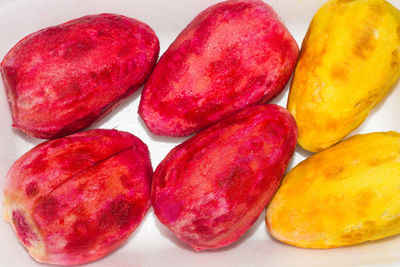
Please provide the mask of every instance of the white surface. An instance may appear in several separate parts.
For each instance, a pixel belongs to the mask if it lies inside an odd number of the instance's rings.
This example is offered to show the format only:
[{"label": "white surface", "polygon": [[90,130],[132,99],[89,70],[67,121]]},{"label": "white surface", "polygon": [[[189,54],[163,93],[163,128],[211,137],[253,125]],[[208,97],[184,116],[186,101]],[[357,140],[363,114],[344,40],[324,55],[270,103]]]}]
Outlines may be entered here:
[{"label": "white surface", "polygon": [[[257,222],[239,241],[230,247],[214,251],[197,253],[181,243],[162,225],[157,221],[151,209],[140,227],[123,246],[108,256],[89,265],[102,267],[145,266],[310,266],[320,265],[325,266],[400,266],[400,236],[391,237],[380,241],[351,247],[327,250],[309,250],[290,247],[270,238],[264,225],[264,213]],[[162,53],[195,15],[218,0],[84,0],[0,0],[0,60],[8,50],[23,37],[42,28],[55,25],[84,15],[108,12],[117,13],[138,19],[148,24],[154,29],[160,40]],[[109,115],[90,128],[114,128],[131,132],[148,144],[154,168],[174,146],[187,138],[166,138],[154,136],[148,132],[137,113],[140,96],[139,90]],[[10,113],[3,88],[0,82],[0,188],[3,188],[7,170],[16,159],[42,140],[27,137],[10,127],[11,123]],[[325,0],[268,0],[267,3],[274,7],[300,45],[312,16]],[[400,84],[397,84],[385,100],[374,110],[360,128],[352,134],[377,131],[400,130],[400,114],[399,110]],[[14,235],[10,226],[0,219],[0,267],[41,266],[30,257]],[[310,153],[297,149],[290,167],[304,159]],[[285,106],[288,92],[287,87],[284,92],[273,102]],[[400,8],[400,0],[390,0],[391,3]],[[4,201],[1,193],[0,202]]]}]

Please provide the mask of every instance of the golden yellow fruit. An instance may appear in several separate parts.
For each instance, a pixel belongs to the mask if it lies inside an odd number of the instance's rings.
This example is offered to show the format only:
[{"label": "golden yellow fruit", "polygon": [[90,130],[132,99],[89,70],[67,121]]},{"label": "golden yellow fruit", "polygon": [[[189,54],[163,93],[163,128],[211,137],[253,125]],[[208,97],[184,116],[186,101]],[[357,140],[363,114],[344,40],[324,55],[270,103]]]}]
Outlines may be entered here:
[{"label": "golden yellow fruit", "polygon": [[327,148],[338,142],[362,123],[372,109],[388,92],[400,75],[400,11],[384,0],[331,0],[321,7],[312,20],[301,48],[300,58],[295,71],[289,95],[288,108],[295,118],[299,129],[299,144],[306,150],[317,152]]},{"label": "golden yellow fruit", "polygon": [[286,175],[280,188],[267,209],[266,222],[268,229],[273,236],[280,241],[300,247],[313,248],[327,248],[345,246],[386,237],[400,233],[400,134],[395,132],[375,133],[354,136],[336,145],[305,160],[295,167]]}]

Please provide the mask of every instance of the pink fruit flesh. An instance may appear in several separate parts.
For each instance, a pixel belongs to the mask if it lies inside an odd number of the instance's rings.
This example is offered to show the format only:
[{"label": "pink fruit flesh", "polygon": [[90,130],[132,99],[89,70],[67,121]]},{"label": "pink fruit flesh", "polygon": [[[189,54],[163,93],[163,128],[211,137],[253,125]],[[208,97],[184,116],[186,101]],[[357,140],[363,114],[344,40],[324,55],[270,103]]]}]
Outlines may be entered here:
[{"label": "pink fruit flesh", "polygon": [[152,170],[148,151],[146,145],[129,133],[112,130],[92,130],[43,143],[29,151],[14,163],[7,176],[7,181],[4,193],[6,217],[13,226],[18,237],[28,250],[32,257],[41,262],[66,265],[80,264],[96,260],[106,255],[119,246],[140,224],[150,205],[150,189]]},{"label": "pink fruit flesh", "polygon": [[294,150],[297,137],[297,128],[293,117],[284,109],[275,105],[261,105],[246,109],[206,129],[172,150],[157,168],[154,174],[152,186],[152,202],[155,213],[161,222],[165,225],[181,240],[197,250],[214,249],[228,245],[236,241],[257,219],[277,189]]},{"label": "pink fruit flesh", "polygon": [[298,47],[294,39],[278,18],[273,9],[261,1],[255,0],[235,0],[220,3],[209,8],[198,15],[180,34],[163,55],[154,70],[144,88],[139,108],[139,113],[152,133],[157,135],[178,136],[189,135],[206,127],[246,107],[261,103],[266,103],[279,94],[285,86],[294,68],[298,55]]},{"label": "pink fruit flesh", "polygon": [[154,66],[158,56],[159,48],[158,40],[151,28],[145,24],[136,20],[119,15],[107,14],[102,14],[82,17],[60,25],[44,29],[27,36],[11,49],[2,61],[0,68],[12,113],[14,127],[19,129],[30,135],[42,138],[53,138],[67,135],[85,128],[117,106],[120,101],[133,93],[142,85]]}]

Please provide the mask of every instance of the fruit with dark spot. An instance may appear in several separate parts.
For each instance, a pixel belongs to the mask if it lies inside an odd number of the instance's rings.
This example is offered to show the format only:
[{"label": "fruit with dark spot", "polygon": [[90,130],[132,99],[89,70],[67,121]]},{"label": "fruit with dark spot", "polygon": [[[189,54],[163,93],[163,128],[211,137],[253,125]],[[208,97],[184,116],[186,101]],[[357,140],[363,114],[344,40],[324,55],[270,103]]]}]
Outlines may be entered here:
[{"label": "fruit with dark spot", "polygon": [[400,233],[400,196],[399,192],[400,184],[400,134],[396,132],[380,132],[354,136],[328,149],[316,154],[300,163],[287,174],[269,206],[266,213],[266,224],[271,235],[281,241],[295,246],[309,248],[331,248],[352,245],[368,241],[377,240]]},{"label": "fruit with dark spot", "polygon": [[384,0],[357,0],[349,1],[329,0],[314,16],[302,45],[300,56],[293,78],[288,101],[288,109],[296,119],[299,132],[299,143],[304,149],[314,152],[322,151],[338,142],[355,129],[365,120],[371,110],[383,99],[400,75],[400,36],[398,32],[400,25],[400,11]]},{"label": "fruit with dark spot", "polygon": [[294,119],[284,108],[274,105],[260,105],[248,108],[206,129],[172,150],[156,169],[152,185],[152,202],[155,213],[159,220],[165,225],[181,240],[197,250],[216,249],[233,243],[253,225],[277,189],[294,150],[296,142],[297,130]]},{"label": "fruit with dark spot", "polygon": [[178,136],[186,136],[198,131],[247,107],[262,103],[266,103],[276,96],[282,91],[293,71],[298,55],[298,47],[295,41],[271,7],[259,0],[232,0],[216,4],[203,11],[184,29],[163,55],[154,70],[144,88],[139,108],[139,113],[152,133],[157,135]]},{"label": "fruit with dark spot", "polygon": [[[112,130],[91,130],[42,143],[25,154],[15,162],[8,173],[4,195],[4,201],[6,218],[13,226],[18,237],[28,250],[32,257],[41,262],[66,265],[81,264],[99,259],[118,247],[138,226],[144,217],[150,205],[150,191],[152,172],[148,149],[139,139],[129,133]],[[48,163],[36,165],[37,162]]]},{"label": "fruit with dark spot", "polygon": [[142,22],[123,16],[111,14],[102,14],[82,17],[63,24],[38,31],[24,38],[8,52],[1,63],[0,68],[12,113],[14,127],[32,136],[43,138],[52,138],[64,136],[86,128],[96,120],[110,112],[124,99],[137,90],[144,82],[156,63],[159,50],[159,42],[151,28]]}]

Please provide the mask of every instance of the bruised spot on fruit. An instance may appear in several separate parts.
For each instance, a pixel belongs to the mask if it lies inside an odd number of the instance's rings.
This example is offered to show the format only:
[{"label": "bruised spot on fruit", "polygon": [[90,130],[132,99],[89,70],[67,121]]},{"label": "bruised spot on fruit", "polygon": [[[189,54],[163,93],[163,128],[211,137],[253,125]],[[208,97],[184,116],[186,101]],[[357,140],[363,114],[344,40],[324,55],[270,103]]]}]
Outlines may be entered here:
[{"label": "bruised spot on fruit", "polygon": [[366,190],[366,191],[361,192],[354,196],[354,201],[356,209],[357,207],[357,212],[360,216],[361,217],[367,213],[371,203],[373,203],[376,196],[376,193],[370,190]]},{"label": "bruised spot on fruit", "polygon": [[[82,194],[83,193],[88,189],[89,180],[83,180],[85,181],[80,181],[78,186],[77,187],[77,191]],[[103,182],[103,186],[104,188],[104,184]]]},{"label": "bruised spot on fruit", "polygon": [[138,213],[136,212],[135,211],[135,205],[131,202],[124,200],[119,200],[119,199],[112,202],[111,211],[112,214],[115,218],[117,223],[120,227],[122,230],[131,224],[132,220],[136,219],[134,215]]},{"label": "bruised spot on fruit", "polygon": [[41,197],[37,200],[36,205],[34,209],[34,216],[39,218],[46,223],[52,223],[58,217],[59,205],[59,204],[56,198],[52,196],[45,196]]},{"label": "bruised spot on fruit", "polygon": [[121,229],[126,229],[132,224],[137,222],[135,221],[141,220],[136,215],[141,213],[136,212],[143,208],[138,205],[139,204],[135,204],[131,201],[126,200],[121,197],[118,197],[106,205],[104,209],[101,211],[101,215],[99,217],[99,223],[100,227],[105,228],[118,226]]},{"label": "bruised spot on fruit", "polygon": [[346,243],[356,243],[362,240],[363,234],[358,231],[353,230],[345,233],[341,236],[341,239]]},{"label": "bruised spot on fruit", "polygon": [[239,58],[237,58],[234,51],[236,50],[235,46],[234,46],[227,49],[226,54],[222,55],[222,59],[214,61],[209,64],[208,71],[209,75],[213,80],[215,88],[222,87],[228,88],[232,90],[238,82],[242,76],[243,69],[241,69],[241,62]]},{"label": "bruised spot on fruit", "polygon": [[[135,72],[136,66],[135,59],[131,58],[129,59],[127,59],[127,63],[119,72],[119,68],[115,73],[119,74],[121,71],[123,77],[129,77],[129,75],[133,72]],[[116,67],[118,67],[117,65]]]},{"label": "bruised spot on fruit", "polygon": [[[319,45],[323,45],[316,51],[311,48],[309,52],[304,51],[302,54],[303,48],[301,49],[302,56],[303,60],[301,61],[301,65],[302,63],[304,69],[308,70],[310,72],[315,71],[315,69],[321,65],[327,50],[327,45],[324,41]],[[307,43],[303,43],[303,47],[305,47],[305,50],[309,49],[308,46],[310,45]],[[325,34],[329,34],[327,31]],[[302,78],[306,78],[304,77],[299,77]]]},{"label": "bruised spot on fruit", "polygon": [[387,220],[384,228],[386,229],[390,229],[397,228],[400,224],[400,216],[398,215],[397,215],[393,217],[388,219]]},{"label": "bruised spot on fruit", "polygon": [[343,242],[348,243],[357,243],[363,240],[364,234],[358,230],[352,230],[345,233],[340,237]]},{"label": "bruised spot on fruit", "polygon": [[370,26],[367,25],[363,30],[362,34],[361,35],[355,42],[355,44],[352,51],[355,56],[363,60],[367,60],[372,54],[375,47],[374,29]]},{"label": "bruised spot on fruit", "polygon": [[265,75],[259,75],[254,77],[253,77],[249,79],[247,83],[246,88],[250,89],[253,88],[257,88],[261,86],[265,86],[266,88],[272,85],[273,81],[271,80],[266,80],[267,76]]},{"label": "bruised spot on fruit", "polygon": [[[60,139],[55,139],[48,143],[48,150],[53,150],[51,149],[57,148],[65,142],[62,138],[58,138]],[[42,157],[38,157],[36,158],[40,158]]]},{"label": "bruised spot on fruit", "polygon": [[132,46],[128,44],[124,45],[118,50],[118,56],[120,57],[124,57],[128,55],[130,52],[131,54]]},{"label": "bruised spot on fruit", "polygon": [[[157,188],[161,190],[162,189],[166,186],[166,181],[167,177],[164,172],[164,175],[160,176],[159,180],[156,186],[157,186]],[[160,172],[161,174],[161,171]]]},{"label": "bruised spot on fruit", "polygon": [[69,60],[73,60],[82,57],[88,52],[92,49],[94,48],[94,44],[92,42],[84,40],[75,41],[71,44],[66,47],[64,54],[64,58]]},{"label": "bruised spot on fruit", "polygon": [[372,236],[378,231],[377,228],[376,223],[373,221],[366,221],[359,226],[353,228],[342,235],[341,238],[344,242],[349,243],[358,243],[364,241],[368,239],[368,237]]},{"label": "bruised spot on fruit", "polygon": [[400,63],[400,60],[399,49],[397,49],[393,51],[392,54],[392,59],[391,64],[392,68],[398,67]]},{"label": "bruised spot on fruit", "polygon": [[111,79],[113,75],[114,74],[118,74],[120,71],[120,67],[116,64],[108,64],[110,65],[106,65],[98,71],[96,72],[91,72],[90,75],[92,79],[98,83],[102,83],[103,82]]},{"label": "bruised spot on fruit", "polygon": [[233,202],[238,200],[247,195],[248,192],[253,184],[251,180],[244,178],[246,177],[250,177],[254,175],[251,169],[247,166],[238,166],[233,169],[228,175],[219,180],[219,187],[226,192],[226,198]]},{"label": "bruised spot on fruit", "polygon": [[75,151],[72,149],[68,152],[70,153],[63,153],[58,156],[57,159],[58,162],[62,162],[62,163],[64,166],[72,171],[73,170],[79,171],[82,170],[83,162],[83,161],[87,161],[87,157],[86,159],[85,154],[80,154],[79,151]]},{"label": "bruised spot on fruit", "polygon": [[195,232],[199,233],[205,237],[211,237],[215,235],[214,230],[209,224],[209,219],[199,218],[200,219],[195,219],[192,223],[194,227],[195,228],[193,232]]},{"label": "bruised spot on fruit", "polygon": [[39,191],[39,190],[37,182],[33,181],[29,183],[25,188],[25,192],[28,197],[32,197],[36,195]]},{"label": "bruised spot on fruit", "polygon": [[124,187],[128,189],[132,188],[135,184],[135,182],[131,179],[132,178],[124,174],[121,174],[119,180],[120,178],[121,183]]},{"label": "bruised spot on fruit", "polygon": [[233,217],[231,214],[224,214],[214,219],[213,222],[215,225],[219,225],[217,224],[222,223],[232,221]]},{"label": "bruised spot on fruit", "polygon": [[[248,146],[241,149],[240,149],[239,153],[247,154],[251,154],[255,156],[258,154],[259,155],[267,155],[271,153],[271,144],[265,142],[265,138],[258,138],[255,136],[253,141],[249,142],[248,141]],[[252,170],[257,170],[252,168],[259,165],[258,164],[258,163],[253,160],[249,159],[248,160],[246,164],[243,168],[248,172]],[[272,122],[271,124],[267,134],[270,139],[275,138],[279,139],[279,135],[276,135],[277,131],[272,129],[274,127]],[[276,145],[278,145],[279,141],[278,140]]]},{"label": "bruised spot on fruit", "polygon": [[333,179],[340,178],[338,179],[343,179],[346,178],[340,175],[346,168],[342,165],[331,165],[330,168],[326,168],[323,172],[324,176],[329,179]]},{"label": "bruised spot on fruit", "polygon": [[36,96],[41,98],[44,97],[45,97],[46,93],[46,91],[42,88],[40,89],[36,92]]},{"label": "bruised spot on fruit", "polygon": [[218,188],[222,189],[223,188],[235,187],[239,182],[240,185],[241,177],[247,173],[240,167],[241,166],[237,167],[236,166],[226,174],[221,175],[221,177],[217,177],[216,183],[218,187]]},{"label": "bruised spot on fruit", "polygon": [[107,29],[99,29],[97,32],[97,36],[100,37],[104,37],[108,38],[111,34],[109,30]]},{"label": "bruised spot on fruit", "polygon": [[397,33],[399,40],[400,38],[400,26],[398,26],[397,29]]},{"label": "bruised spot on fruit", "polygon": [[[179,111],[181,111],[182,107],[186,107],[190,105],[191,105],[191,101],[196,101],[195,98],[196,97],[188,98],[181,97],[171,101],[161,100],[158,104],[158,106],[159,110],[163,111],[167,111],[169,110],[176,105],[176,109]],[[195,113],[195,110],[192,109],[186,113],[186,117],[191,118],[190,116],[191,113]]]},{"label": "bruised spot on fruit", "polygon": [[370,10],[373,14],[372,13],[371,18],[373,18],[377,20],[385,14],[385,11],[383,7],[379,5],[373,5],[373,4],[369,6]]},{"label": "bruised spot on fruit", "polygon": [[216,22],[215,17],[214,18],[210,16],[209,18],[200,23],[195,32],[192,40],[187,40],[190,44],[190,50],[185,49],[185,53],[191,51],[198,55],[200,55],[205,48],[206,48],[205,44],[207,44],[212,33],[216,26],[217,26],[215,22]]},{"label": "bruised spot on fruit", "polygon": [[49,161],[46,160],[43,153],[43,155],[36,156],[35,159],[29,164],[30,170],[33,175],[41,173],[44,173],[45,171],[49,166]]},{"label": "bruised spot on fruit", "polygon": [[58,96],[61,99],[71,99],[71,98],[79,96],[82,92],[81,91],[81,84],[80,86],[81,81],[79,80],[72,80],[68,82],[61,80],[54,85],[54,91]]},{"label": "bruised spot on fruit", "polygon": [[368,220],[363,223],[363,224],[365,228],[371,229],[375,229],[376,227],[376,223],[373,221]]},{"label": "bruised spot on fruit", "polygon": [[339,64],[335,64],[331,69],[331,75],[332,79],[342,81],[346,81],[348,78],[348,71],[344,67]]},{"label": "bruised spot on fruit", "polygon": [[[252,195],[250,195],[249,197],[248,195],[246,202],[246,206],[249,208],[254,207],[252,206],[256,205],[257,201],[259,201],[259,200],[256,196]],[[258,218],[254,218],[254,222],[256,221],[257,221]],[[258,186],[259,189],[263,188],[265,187]],[[268,198],[268,199],[272,198],[272,196]],[[253,224],[253,222],[251,223],[249,224]]]},{"label": "bruised spot on fruit", "polygon": [[[204,120],[204,117],[211,113],[217,112],[223,108],[223,106],[222,104],[212,103],[208,103],[207,105],[196,108],[191,109],[193,110],[188,110],[184,116],[184,118],[188,120],[189,121],[195,122],[203,118]],[[190,100],[190,98],[186,98],[189,100]]]},{"label": "bruised spot on fruit", "polygon": [[[184,207],[180,201],[172,198],[166,194],[163,194],[163,195],[159,197],[162,198],[162,207],[163,211],[162,215],[164,220],[166,220],[170,223],[172,224],[176,222],[176,221],[184,210]],[[159,204],[157,202],[155,206],[153,203],[154,209],[158,209]]]},{"label": "bruised spot on fruit", "polygon": [[59,33],[64,29],[57,27],[50,27],[46,29],[44,33],[45,33],[48,38],[52,38],[55,35],[61,34]]},{"label": "bruised spot on fruit", "polygon": [[78,218],[81,217],[83,218],[88,216],[88,213],[85,208],[81,205],[77,206],[74,210],[73,208],[73,212]]},{"label": "bruised spot on fruit", "polygon": [[336,120],[335,120],[331,120],[327,122],[326,128],[332,130],[332,131],[336,129],[344,122]]},{"label": "bruised spot on fruit", "polygon": [[68,237],[69,241],[65,247],[65,250],[67,253],[76,252],[80,250],[84,250],[90,248],[96,240],[100,233],[98,227],[97,223],[89,220],[76,220],[72,227],[73,228],[72,232]]},{"label": "bruised spot on fruit", "polygon": [[32,231],[23,214],[18,210],[14,210],[12,213],[12,220],[19,238],[23,243],[24,245],[29,246],[31,245],[30,241],[37,241],[38,239],[37,235]]}]

